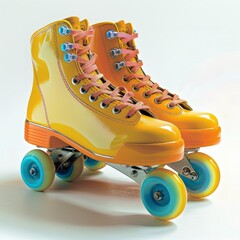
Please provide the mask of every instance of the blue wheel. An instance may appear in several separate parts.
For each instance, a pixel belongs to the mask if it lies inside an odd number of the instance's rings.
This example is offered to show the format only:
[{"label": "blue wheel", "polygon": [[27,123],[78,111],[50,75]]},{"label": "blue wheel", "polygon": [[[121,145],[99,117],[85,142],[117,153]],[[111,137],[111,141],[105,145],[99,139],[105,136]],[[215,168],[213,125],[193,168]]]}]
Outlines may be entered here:
[{"label": "blue wheel", "polygon": [[218,186],[220,181],[220,171],[217,164],[216,163],[211,157],[203,153],[197,152],[193,153],[192,153],[187,156],[192,166],[196,172],[198,176],[197,180],[192,180],[182,175],[179,175],[182,179],[188,191],[189,195],[195,198],[203,198],[208,196],[214,192]]},{"label": "blue wheel", "polygon": [[169,220],[177,217],[184,210],[186,203],[187,199],[187,195],[185,186],[181,179],[173,172],[166,169],[160,168],[150,172],[145,178],[141,186],[141,198],[144,205],[149,212],[151,214],[159,219],[164,220]]},{"label": "blue wheel", "polygon": [[41,150],[37,149],[36,150],[32,150],[25,155],[22,161],[21,166],[21,175],[23,180],[27,186],[34,190],[39,191],[43,191],[47,189],[52,183],[54,179],[55,173],[55,167],[52,160],[51,159],[48,154]]},{"label": "blue wheel", "polygon": [[56,172],[56,174],[58,177],[64,181],[70,182],[76,180],[81,174],[83,170],[83,162],[82,157],[79,157],[72,163],[68,166],[64,167],[59,171]]},{"label": "blue wheel", "polygon": [[103,162],[95,160],[91,158],[87,158],[84,162],[85,167],[93,171],[96,171],[101,169],[107,165]]}]

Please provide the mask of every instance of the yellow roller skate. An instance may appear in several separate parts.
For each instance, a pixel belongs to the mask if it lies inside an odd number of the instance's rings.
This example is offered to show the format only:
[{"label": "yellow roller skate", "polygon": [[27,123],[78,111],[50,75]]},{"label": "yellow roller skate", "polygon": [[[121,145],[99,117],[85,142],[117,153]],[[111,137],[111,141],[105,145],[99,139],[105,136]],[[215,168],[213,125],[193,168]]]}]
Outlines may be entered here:
[{"label": "yellow roller skate", "polygon": [[127,92],[124,87],[114,87],[98,70],[95,64],[96,56],[91,50],[91,41],[93,34],[93,30],[89,28],[87,19],[80,22],[76,16],[67,19],[54,22],[33,33],[31,40],[31,46],[33,69],[34,75],[32,92],[29,101],[25,126],[25,140],[31,144],[47,149],[47,151],[36,149],[27,153],[22,160],[21,169],[22,178],[29,187],[37,191],[44,191],[52,184],[55,174],[60,178],[66,181],[72,181],[79,177],[83,169],[83,162],[86,161],[88,166],[94,169],[102,167],[105,163],[125,174],[141,185],[141,197],[145,206],[150,213],[160,219],[167,220],[177,217],[184,209],[186,202],[186,191],[183,181],[173,172],[158,166],[175,162],[183,158],[184,146],[179,130],[173,124],[155,119],[148,107],[132,99],[132,93]]},{"label": "yellow roller skate", "polygon": [[98,54],[97,64],[100,71],[116,86],[124,86],[130,91],[134,91],[134,97],[138,100],[149,106],[154,115],[159,119],[173,123],[179,128],[185,143],[185,155],[183,160],[169,165],[172,168],[177,171],[184,182],[190,195],[197,198],[205,197],[214,192],[218,185],[220,180],[220,171],[215,161],[209,156],[203,153],[198,152],[199,148],[216,144],[220,141],[220,128],[216,117],[209,113],[193,111],[186,101],[182,100],[175,94],[169,92],[152,81],[150,76],[146,75],[142,69],[143,62],[138,57],[139,52],[134,41],[139,35],[134,31],[131,23],[125,23],[123,20],[116,23],[106,22],[93,25],[94,31],[94,35],[93,50]]}]

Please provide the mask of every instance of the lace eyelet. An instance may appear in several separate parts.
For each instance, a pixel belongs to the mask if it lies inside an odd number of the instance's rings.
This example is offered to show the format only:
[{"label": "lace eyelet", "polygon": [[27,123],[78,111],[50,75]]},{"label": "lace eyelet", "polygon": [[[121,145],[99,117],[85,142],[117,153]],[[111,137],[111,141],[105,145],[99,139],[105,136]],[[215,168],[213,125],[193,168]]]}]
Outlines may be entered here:
[{"label": "lace eyelet", "polygon": [[63,52],[66,52],[72,49],[73,49],[74,44],[72,43],[65,42],[61,44],[61,47],[60,47]]},{"label": "lace eyelet", "polygon": [[108,107],[109,105],[110,104],[105,104],[103,100],[100,104],[100,107],[104,109]]},{"label": "lace eyelet", "polygon": [[145,98],[149,98],[151,96],[149,95],[145,92],[143,92],[143,97]]},{"label": "lace eyelet", "polygon": [[111,49],[109,53],[110,53],[110,56],[115,58],[116,57],[121,54],[121,49],[116,48],[112,48],[114,49]]},{"label": "lace eyelet", "polygon": [[82,94],[86,94],[87,92],[87,91],[84,87],[83,85],[80,89],[80,93]]},{"label": "lace eyelet", "polygon": [[90,101],[93,102],[97,101],[98,98],[96,96],[96,98],[92,95],[90,95],[89,98]]},{"label": "lace eyelet", "polygon": [[154,101],[156,104],[160,104],[162,101],[161,100],[157,100],[157,98],[155,98]]},{"label": "lace eyelet", "polygon": [[134,86],[133,84],[132,89],[134,92],[138,92],[139,91],[139,87],[138,89],[135,84]]},{"label": "lace eyelet", "polygon": [[72,84],[75,85],[79,84],[79,81],[75,79],[77,78],[73,77],[72,80]]},{"label": "lace eyelet", "polygon": [[126,115],[125,118],[129,119],[130,118],[133,116]]},{"label": "lace eyelet", "polygon": [[65,25],[63,25],[58,28],[58,32],[61,36],[65,36],[71,33],[71,29],[70,29]]},{"label": "lace eyelet", "polygon": [[64,61],[68,63],[77,59],[77,55],[68,53],[67,52],[64,56]]},{"label": "lace eyelet", "polygon": [[115,107],[112,109],[112,111],[114,114],[118,114],[122,111],[120,110]]},{"label": "lace eyelet", "polygon": [[126,79],[126,76],[123,76],[122,79],[123,82],[128,83],[130,81]]},{"label": "lace eyelet", "polygon": [[118,33],[112,30],[110,30],[106,32],[106,38],[110,40],[111,39],[116,38],[118,35]]},{"label": "lace eyelet", "polygon": [[124,61],[120,61],[122,62],[118,62],[114,63],[114,66],[115,70],[119,71],[120,70],[127,65],[125,63]]},{"label": "lace eyelet", "polygon": [[168,109],[174,109],[175,107],[174,105],[173,107],[169,105],[171,104],[169,103],[167,103],[166,105]]}]

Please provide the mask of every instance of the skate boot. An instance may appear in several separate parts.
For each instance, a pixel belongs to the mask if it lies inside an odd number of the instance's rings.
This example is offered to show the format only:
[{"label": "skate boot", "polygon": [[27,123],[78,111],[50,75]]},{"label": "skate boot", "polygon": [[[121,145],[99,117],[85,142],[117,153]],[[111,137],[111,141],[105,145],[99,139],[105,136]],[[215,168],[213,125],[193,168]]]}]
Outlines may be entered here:
[{"label": "skate boot", "polygon": [[167,220],[177,217],[184,209],[186,202],[186,191],[185,186],[181,179],[172,171],[162,168],[161,165],[175,162],[183,157],[184,149],[183,141],[177,127],[170,123],[156,119],[146,105],[131,98],[132,94],[122,87],[114,87],[98,70],[95,64],[96,56],[91,50],[91,41],[93,34],[93,30],[89,28],[87,20],[80,21],[75,16],[67,19],[54,22],[35,32],[31,39],[31,46],[34,78],[32,90],[28,106],[25,124],[25,140],[29,143],[48,150],[45,151],[36,149],[27,153],[22,160],[21,169],[22,178],[29,187],[37,191],[44,191],[52,184],[55,174],[60,178],[66,181],[72,181],[79,177],[83,169],[83,162],[88,160],[88,166],[95,165],[94,160],[105,163],[125,174],[141,185],[141,197],[145,206],[150,213],[160,219]]},{"label": "skate boot", "polygon": [[198,152],[200,147],[209,146],[219,143],[220,139],[220,128],[216,117],[209,113],[193,111],[186,101],[182,100],[176,95],[169,92],[152,81],[150,76],[146,75],[142,69],[143,62],[138,59],[138,52],[134,40],[138,35],[133,29],[132,25],[123,21],[115,23],[108,22],[104,23],[99,23],[93,26],[94,30],[94,37],[93,50],[98,55],[97,64],[100,71],[116,86],[124,86],[129,90],[134,92],[134,97],[138,100],[149,106],[151,110],[158,119],[171,122],[179,128],[185,143],[185,155],[182,161],[172,164],[168,164],[177,172],[184,182],[187,188],[189,193],[192,197],[199,198],[205,197],[214,192],[218,185],[220,180],[220,172],[218,167],[214,160],[209,156],[203,153]]}]

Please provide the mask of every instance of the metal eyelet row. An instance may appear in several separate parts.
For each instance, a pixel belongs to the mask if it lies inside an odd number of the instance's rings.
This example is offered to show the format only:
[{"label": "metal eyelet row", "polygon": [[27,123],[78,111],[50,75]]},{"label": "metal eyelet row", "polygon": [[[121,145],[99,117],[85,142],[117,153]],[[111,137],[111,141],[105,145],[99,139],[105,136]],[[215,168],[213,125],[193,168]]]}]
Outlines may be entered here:
[{"label": "metal eyelet row", "polygon": [[[94,102],[98,100],[98,97],[96,98],[92,95],[89,96],[89,101],[92,102]],[[108,107],[109,105],[110,104],[105,104],[103,100],[100,104],[100,107],[104,109]],[[112,109],[113,114],[118,114],[122,111],[120,110],[115,107]],[[84,90],[84,86],[83,85],[80,89],[80,93],[82,94],[86,94],[88,92],[85,88]]]},{"label": "metal eyelet row", "polygon": [[[138,92],[139,91],[139,87],[138,89],[135,84],[132,86],[132,90],[135,92]],[[145,93],[147,92],[144,92],[143,95],[144,98],[148,98],[151,96]],[[160,104],[162,101],[157,100],[157,98],[155,98],[154,101],[156,104]]]},{"label": "metal eyelet row", "polygon": [[[67,25],[63,25],[58,28],[58,32],[61,36],[65,36],[71,33],[71,29],[66,26]],[[72,49],[74,48],[74,44],[72,43],[64,42],[66,43],[62,43],[60,48],[63,52],[67,52]],[[78,56],[74,54],[66,53],[64,56],[64,61],[68,63],[72,61],[77,59]]]},{"label": "metal eyelet row", "polygon": [[[133,85],[132,86],[132,91],[137,92],[139,91],[139,87],[138,89],[135,84]],[[162,101],[157,99],[156,97],[154,100],[154,102],[157,104],[161,104],[162,102]],[[126,79],[124,75],[122,78],[122,81],[127,83],[130,81]],[[147,98],[151,97],[145,93],[147,92],[144,92],[143,95],[143,97]],[[168,108],[174,108],[169,106],[168,106]]]},{"label": "metal eyelet row", "polygon": [[[138,92],[139,91],[139,87],[138,89],[135,84],[132,86],[132,90],[135,92]],[[156,104],[160,104],[163,102],[160,100],[157,99],[159,98],[155,98],[154,101]],[[145,93],[147,92],[144,92],[143,95],[143,97],[147,98],[151,97]],[[169,109],[173,109],[175,107],[171,107],[170,104],[171,103],[168,103],[167,106]],[[123,78],[123,81],[128,82],[127,80]]]},{"label": "metal eyelet row", "polygon": [[[154,100],[154,102],[157,104],[161,104],[162,102],[162,101],[157,99],[156,97]],[[174,105],[173,107],[169,105],[171,104],[169,103],[167,103],[166,105],[168,109],[174,109],[175,107]]]},{"label": "metal eyelet row", "polygon": [[[110,30],[106,32],[106,38],[110,40],[111,39],[116,38],[118,36],[118,32],[111,30]],[[110,50],[110,54],[112,57],[116,57],[122,53],[122,50],[117,48],[114,48]],[[123,61],[119,62],[116,62],[114,65],[114,67],[117,71],[121,69],[126,66],[125,62]]]},{"label": "metal eyelet row", "polygon": [[[136,88],[136,85],[133,85],[132,88],[132,90],[136,92],[139,91],[139,88]],[[154,100],[154,102],[157,104],[161,104],[162,102],[162,101],[157,99],[156,97]],[[148,98],[151,96],[145,93],[147,92],[144,92],[143,95],[144,98]],[[167,108],[171,109],[175,108],[175,106],[171,107],[169,102],[166,106],[167,106]]]}]

